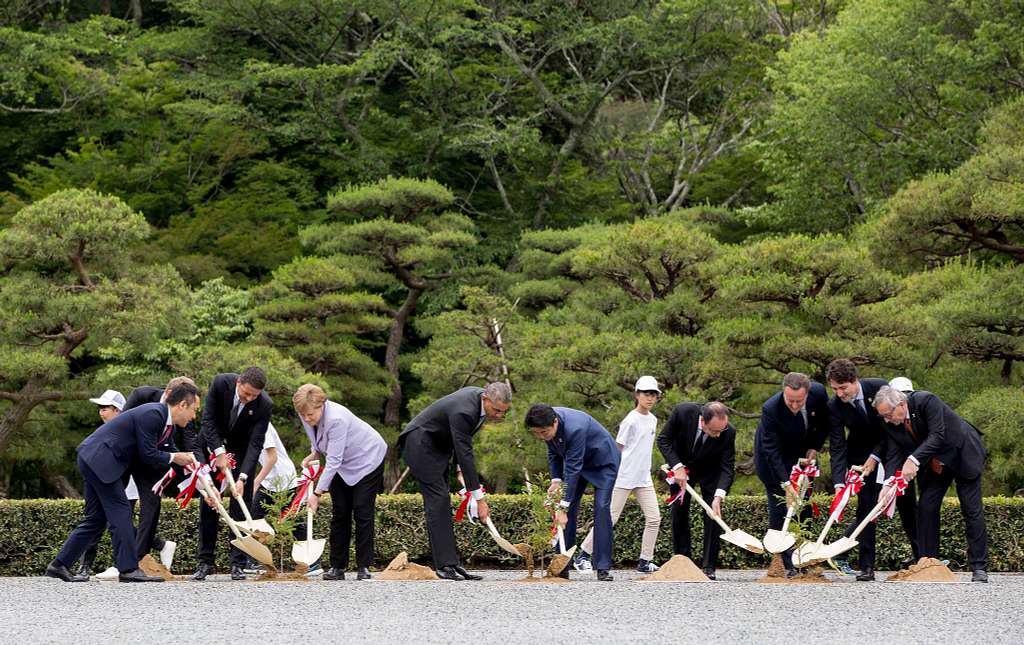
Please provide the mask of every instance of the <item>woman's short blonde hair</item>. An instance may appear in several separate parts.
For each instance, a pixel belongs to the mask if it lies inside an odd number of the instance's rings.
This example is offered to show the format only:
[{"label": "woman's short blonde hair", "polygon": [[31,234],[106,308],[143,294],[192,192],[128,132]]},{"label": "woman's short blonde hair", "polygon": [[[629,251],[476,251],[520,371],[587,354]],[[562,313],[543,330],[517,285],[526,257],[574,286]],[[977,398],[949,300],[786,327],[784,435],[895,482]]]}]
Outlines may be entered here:
[{"label": "woman's short blonde hair", "polygon": [[314,384],[304,384],[298,388],[293,397],[293,406],[299,414],[322,407],[327,400],[327,396],[323,389]]}]

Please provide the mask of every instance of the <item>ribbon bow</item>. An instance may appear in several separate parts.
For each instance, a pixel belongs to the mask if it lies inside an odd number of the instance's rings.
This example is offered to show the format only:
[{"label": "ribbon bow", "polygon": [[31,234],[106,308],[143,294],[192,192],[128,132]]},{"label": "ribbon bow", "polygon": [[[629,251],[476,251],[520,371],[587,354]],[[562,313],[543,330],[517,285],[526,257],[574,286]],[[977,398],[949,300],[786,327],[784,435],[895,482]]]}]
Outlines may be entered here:
[{"label": "ribbon bow", "polygon": [[795,490],[799,488],[798,482],[801,475],[805,475],[808,479],[812,479],[820,474],[820,472],[816,465],[812,463],[802,467],[798,464],[793,466],[791,474],[790,480]]},{"label": "ribbon bow", "polygon": [[903,478],[901,470],[897,470],[894,475],[886,479],[883,483],[883,487],[890,486],[894,488],[895,492],[886,506],[883,511],[887,518],[892,518],[895,512],[895,506],[897,498],[904,495],[909,483]]},{"label": "ribbon bow", "polygon": [[[665,500],[666,505],[670,506],[674,503],[683,504],[686,491],[685,487],[678,485],[675,481],[675,474],[674,470],[666,470],[666,481],[670,487],[670,494]],[[689,477],[689,469],[683,466],[683,472]],[[673,493],[673,486],[677,489]]]},{"label": "ribbon bow", "polygon": [[155,483],[151,489],[154,494],[158,496],[162,495],[164,490],[169,483],[175,478],[176,474],[173,468],[169,468],[168,470],[159,481]]},{"label": "ribbon bow", "polygon": [[176,497],[176,501],[180,501],[179,508],[182,509],[186,508],[194,495],[198,482],[203,475],[208,475],[211,471],[209,465],[205,464],[189,464],[185,469],[191,474],[183,482],[179,484],[179,493]]},{"label": "ribbon bow", "polygon": [[838,510],[837,520],[842,521],[845,508],[851,496],[859,493],[864,483],[863,476],[856,471],[851,469],[847,473],[845,479],[845,485],[836,494],[831,504],[829,511],[830,515],[834,513]]},{"label": "ribbon bow", "polygon": [[[474,523],[473,520],[479,518],[477,500],[473,498],[473,494],[464,487],[457,492],[461,499],[460,503],[456,511],[454,521],[459,522],[467,518],[470,523]],[[486,493],[486,489],[481,487],[482,492]]]},{"label": "ribbon bow", "polygon": [[305,502],[308,492],[308,488],[317,480],[324,470],[325,466],[321,465],[316,470],[312,466],[308,466],[302,471],[302,475],[298,480],[296,494],[289,506],[284,509],[281,514],[282,519],[293,513],[297,512]]},{"label": "ribbon bow", "polygon": [[[220,484],[219,489],[222,494],[227,486],[226,477],[222,469],[217,469],[215,465],[216,457],[213,453],[209,453],[208,461],[209,467],[208,472],[212,473],[212,478]],[[234,453],[225,453],[227,460],[227,469],[234,470],[237,466]]]}]

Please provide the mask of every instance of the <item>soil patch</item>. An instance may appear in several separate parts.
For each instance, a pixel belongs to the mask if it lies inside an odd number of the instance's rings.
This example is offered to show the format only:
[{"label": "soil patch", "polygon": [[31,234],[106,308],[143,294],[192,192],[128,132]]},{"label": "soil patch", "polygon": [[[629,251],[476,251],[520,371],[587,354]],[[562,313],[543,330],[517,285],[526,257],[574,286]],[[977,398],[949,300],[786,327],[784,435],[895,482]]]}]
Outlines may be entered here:
[{"label": "soil patch", "polygon": [[281,582],[307,582],[311,581],[304,573],[297,570],[293,572],[288,572],[282,573],[275,570],[268,570],[263,573],[258,575],[254,580],[260,582],[268,581]]},{"label": "soil patch", "polygon": [[960,582],[960,578],[938,559],[932,558],[921,558],[919,562],[893,574],[886,579],[887,582],[920,582],[949,583]]},{"label": "soil patch", "polygon": [[527,543],[518,543],[514,545],[514,547],[524,559],[526,561],[528,577],[532,577],[534,572],[534,563],[532,549]]},{"label": "soil patch", "polygon": [[553,555],[549,564],[546,570],[546,576],[558,576],[566,567],[569,563],[570,560],[569,556],[558,554],[560,555]]},{"label": "soil patch", "polygon": [[175,576],[161,563],[155,560],[151,555],[147,554],[139,561],[139,566],[145,574],[149,576],[160,577],[167,581],[175,580]]},{"label": "soil patch", "polygon": [[573,581],[557,576],[552,576],[546,575],[543,577],[535,577],[531,576],[515,579],[510,582],[518,583],[552,583],[557,584],[570,583]]},{"label": "soil patch", "polygon": [[684,555],[674,555],[670,560],[663,564],[659,570],[651,575],[640,578],[641,581],[648,581],[709,582],[711,581],[694,562]]},{"label": "soil patch", "polygon": [[765,576],[755,581],[758,583],[781,584],[792,583],[798,584],[803,583],[830,583],[831,581],[823,575],[822,569],[819,567],[810,568],[806,573],[801,573],[793,577],[787,578],[784,565],[781,554],[773,554],[772,560]]},{"label": "soil patch", "polygon": [[397,580],[401,581],[414,580],[437,580],[439,579],[435,572],[428,567],[409,562],[407,552],[403,551],[397,556],[391,562],[381,573],[375,577],[379,580]]}]

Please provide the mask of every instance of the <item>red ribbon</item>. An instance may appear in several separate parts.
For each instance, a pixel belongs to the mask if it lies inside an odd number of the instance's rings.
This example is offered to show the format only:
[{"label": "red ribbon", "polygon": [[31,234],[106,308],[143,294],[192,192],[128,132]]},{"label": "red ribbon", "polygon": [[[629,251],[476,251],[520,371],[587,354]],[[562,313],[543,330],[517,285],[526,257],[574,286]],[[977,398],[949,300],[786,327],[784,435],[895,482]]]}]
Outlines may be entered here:
[{"label": "red ribbon", "polygon": [[[684,486],[680,486],[678,491],[672,495],[671,491],[669,496],[664,499],[667,506],[670,506],[674,503],[683,503],[686,492],[686,488]],[[677,485],[675,481],[675,470],[668,470],[666,473],[666,481],[670,486]],[[683,466],[683,472],[689,477],[689,469]]]},{"label": "red ribbon", "polygon": [[183,509],[187,507],[195,493],[198,481],[205,474],[209,473],[211,468],[206,464],[189,464],[186,468],[192,475],[179,485],[180,491],[175,500],[180,502],[179,508]]},{"label": "red ribbon", "polygon": [[154,494],[158,496],[162,495],[164,490],[169,483],[175,478],[176,474],[173,468],[169,468],[167,472],[163,476],[151,489]]},{"label": "red ribbon", "polygon": [[318,469],[314,470],[312,466],[307,466],[298,482],[298,486],[296,494],[289,506],[282,511],[281,516],[282,519],[293,513],[297,512],[305,501],[308,493],[308,488],[317,480],[324,470],[325,466],[321,465]]},{"label": "red ribbon", "polygon": [[897,470],[894,475],[886,479],[883,483],[883,487],[887,486],[891,486],[895,488],[895,493],[882,512],[889,518],[892,518],[895,512],[895,505],[897,498],[904,495],[909,483],[903,478],[901,470]]},{"label": "red ribbon", "polygon": [[[471,492],[463,487],[457,494],[462,498],[455,514],[454,521],[460,522],[467,517],[468,512],[468,518],[471,523],[474,518],[478,517],[475,501]],[[486,493],[485,488],[481,487],[481,491]]]},{"label": "red ribbon", "polygon": [[797,465],[793,466],[790,479],[794,489],[799,489],[799,477],[802,475],[806,476],[808,479],[812,479],[821,473],[815,464],[809,464],[804,467]]},{"label": "red ribbon", "polygon": [[856,471],[851,469],[846,473],[845,484],[836,494],[831,504],[829,511],[830,515],[835,513],[838,508],[837,520],[842,521],[845,508],[851,496],[860,492],[864,482],[862,475]]}]

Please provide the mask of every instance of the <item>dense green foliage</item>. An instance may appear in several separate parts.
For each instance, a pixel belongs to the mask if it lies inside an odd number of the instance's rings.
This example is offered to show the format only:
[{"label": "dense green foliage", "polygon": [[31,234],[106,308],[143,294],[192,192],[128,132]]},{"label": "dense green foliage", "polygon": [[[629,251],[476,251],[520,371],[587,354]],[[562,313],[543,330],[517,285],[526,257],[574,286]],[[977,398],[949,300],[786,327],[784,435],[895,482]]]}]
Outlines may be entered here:
[{"label": "dense green foliage", "polygon": [[[850,356],[868,377],[910,376],[918,388],[936,392],[984,431],[991,456],[985,492],[1011,495],[1024,484],[1024,175],[1024,7],[1017,1],[921,0],[602,0],[595,2],[492,0],[186,0],[83,2],[13,0],[0,9],[0,497],[54,496],[74,493],[73,447],[97,424],[89,396],[191,373],[204,386],[212,374],[256,363],[268,369],[277,425],[294,455],[306,452],[289,400],[296,385],[313,380],[393,440],[402,424],[432,399],[467,384],[508,378],[516,392],[510,419],[477,436],[482,473],[490,490],[515,491],[545,464],[543,448],[518,421],[529,402],[543,401],[585,409],[612,429],[631,407],[630,386],[639,374],[654,374],[667,390],[660,417],[677,401],[719,398],[735,408],[741,474],[749,475],[755,415],[787,370],[803,370],[820,379],[830,359]],[[402,471],[389,453],[388,483]],[[760,488],[741,475],[738,493]]]}]

